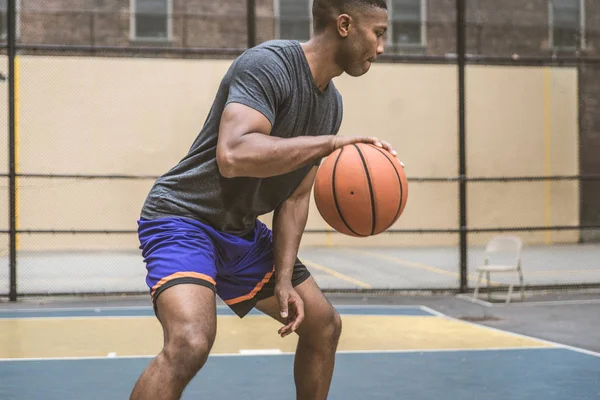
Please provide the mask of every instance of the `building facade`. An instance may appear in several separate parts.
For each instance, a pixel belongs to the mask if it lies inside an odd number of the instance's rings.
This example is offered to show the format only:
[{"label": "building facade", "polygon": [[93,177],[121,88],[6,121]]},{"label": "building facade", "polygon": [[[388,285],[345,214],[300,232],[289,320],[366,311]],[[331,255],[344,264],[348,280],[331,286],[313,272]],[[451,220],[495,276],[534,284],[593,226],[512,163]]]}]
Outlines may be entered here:
[{"label": "building facade", "polygon": [[[156,57],[161,56],[160,49],[170,48],[219,49],[244,49],[247,45],[246,2],[237,0],[17,0],[17,34],[19,43],[29,45],[71,45],[127,48],[132,46],[156,47]],[[467,0],[467,52],[473,55],[518,57],[541,56],[598,57],[600,50],[600,2],[591,0]],[[456,21],[455,0],[389,0],[389,29],[386,35],[387,53],[437,56],[456,53]],[[600,78],[600,63],[582,63],[579,68],[580,174],[596,174],[600,173]],[[312,0],[256,0],[256,38],[258,43],[275,38],[307,40],[312,28],[311,12]],[[581,183],[581,224],[600,225],[600,180]],[[6,0],[1,0],[0,36],[6,40]],[[585,240],[600,240],[600,236],[590,231],[582,234]]]},{"label": "building facade", "polygon": [[[247,43],[246,1],[227,0],[16,0],[18,9],[18,34],[20,43],[37,44],[115,46],[143,45],[147,46],[244,49]],[[600,3],[588,0],[467,0],[467,24],[468,52],[474,54],[499,55],[539,55],[558,53],[575,54],[597,54],[600,38],[595,28],[600,21]],[[390,21],[387,39],[387,52],[443,55],[456,51],[455,0],[388,0]],[[256,0],[257,42],[278,38],[308,40],[312,28],[311,7],[312,0]],[[5,15],[7,0],[1,0],[0,9]],[[6,38],[6,24],[3,20],[0,32]]]}]

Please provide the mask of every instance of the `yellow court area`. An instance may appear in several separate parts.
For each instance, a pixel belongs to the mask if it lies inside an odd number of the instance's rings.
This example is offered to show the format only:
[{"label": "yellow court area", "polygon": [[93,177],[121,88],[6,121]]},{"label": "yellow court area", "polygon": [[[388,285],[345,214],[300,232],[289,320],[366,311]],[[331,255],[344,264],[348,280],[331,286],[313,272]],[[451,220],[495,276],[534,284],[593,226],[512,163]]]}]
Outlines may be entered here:
[{"label": "yellow court area", "polygon": [[[0,319],[0,358],[8,359],[29,358],[129,356],[142,356],[155,355],[161,350],[163,341],[161,326],[154,316],[133,312],[129,315],[113,316],[96,316],[91,312],[83,316],[23,315]],[[552,347],[549,343],[425,312],[410,312],[401,308],[393,312],[388,309],[366,309],[362,315],[360,310],[354,310],[350,313],[340,310],[343,322],[343,331],[338,351],[380,351],[470,349]],[[294,352],[297,341],[295,334],[283,339],[276,334],[281,324],[266,316],[251,313],[242,320],[233,315],[219,315],[217,322],[217,335],[212,354],[227,354],[238,353],[248,350]]]}]

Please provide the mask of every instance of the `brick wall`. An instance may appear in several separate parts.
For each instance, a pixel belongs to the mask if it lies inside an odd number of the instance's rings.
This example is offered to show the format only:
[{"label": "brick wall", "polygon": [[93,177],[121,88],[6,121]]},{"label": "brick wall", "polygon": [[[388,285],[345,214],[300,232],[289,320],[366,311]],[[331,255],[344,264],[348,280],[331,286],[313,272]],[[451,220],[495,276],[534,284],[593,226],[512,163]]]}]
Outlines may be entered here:
[{"label": "brick wall", "polygon": [[429,0],[427,4],[427,41],[426,54],[443,55],[451,53],[456,53],[456,9],[455,0]]},{"label": "brick wall", "polygon": [[115,0],[111,1],[103,0],[21,0],[20,25],[19,39],[21,43],[36,44],[60,44],[83,45],[87,44],[121,46],[127,45],[129,37],[129,0]]},{"label": "brick wall", "polygon": [[467,51],[474,54],[510,56],[514,54],[525,55],[538,55],[548,49],[548,4],[546,0],[495,0],[479,0],[475,1],[468,1],[467,15],[468,31]]},{"label": "brick wall", "polygon": [[[87,0],[83,1],[71,0],[21,0],[20,31],[20,43],[112,46],[149,45],[181,47],[230,48],[245,48],[247,43],[246,1],[232,0],[207,1],[203,0],[173,0],[172,37],[170,41],[138,41],[130,39],[130,0]],[[257,35],[259,42],[274,38],[273,0],[257,0]]]}]

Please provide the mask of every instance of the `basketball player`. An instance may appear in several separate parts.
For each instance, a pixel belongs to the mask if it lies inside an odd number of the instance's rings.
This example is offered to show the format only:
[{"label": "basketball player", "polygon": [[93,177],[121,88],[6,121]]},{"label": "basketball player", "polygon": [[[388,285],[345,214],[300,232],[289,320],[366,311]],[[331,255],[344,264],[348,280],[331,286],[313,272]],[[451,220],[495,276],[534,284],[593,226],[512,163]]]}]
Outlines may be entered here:
[{"label": "basketball player", "polygon": [[[318,400],[327,398],[334,367],[335,354],[341,330],[340,317],[321,292],[305,266],[296,257],[309,210],[309,197],[320,159],[342,146],[359,142],[372,143],[396,154],[389,144],[372,137],[337,137],[342,119],[342,100],[331,79],[345,72],[356,77],[365,74],[383,49],[383,37],[387,27],[387,8],[384,0],[313,0],[314,35],[310,41],[301,44],[295,41],[270,41],[248,50],[234,61],[222,81],[204,126],[185,157],[155,183],[147,198],[138,221],[140,245],[147,268],[147,280],[155,311],[164,331],[164,348],[141,375],[131,394],[131,400],[179,399],[184,389],[206,361],[216,334],[216,294],[241,318],[254,307],[282,323],[279,333],[282,338],[294,332],[299,336],[294,369],[297,399]],[[256,217],[274,211],[272,232]]]}]

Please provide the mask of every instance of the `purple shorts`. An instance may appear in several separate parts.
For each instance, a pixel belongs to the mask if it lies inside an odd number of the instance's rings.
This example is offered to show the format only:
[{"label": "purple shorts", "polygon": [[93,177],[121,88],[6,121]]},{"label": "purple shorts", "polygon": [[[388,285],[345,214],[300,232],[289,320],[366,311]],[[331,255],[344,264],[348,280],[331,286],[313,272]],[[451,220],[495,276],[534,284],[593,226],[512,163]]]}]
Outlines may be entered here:
[{"label": "purple shorts", "polygon": [[[238,316],[243,317],[253,308],[258,301],[274,295],[274,264],[272,246],[272,232],[265,224],[257,220],[254,230],[245,237],[241,237],[218,231],[206,224],[188,218],[161,218],[154,220],[138,220],[138,234],[143,257],[147,270],[146,282],[149,287],[155,309],[157,299],[164,290],[178,284],[198,284],[212,289]],[[296,286],[306,280],[311,274],[297,258],[291,283]]]}]

